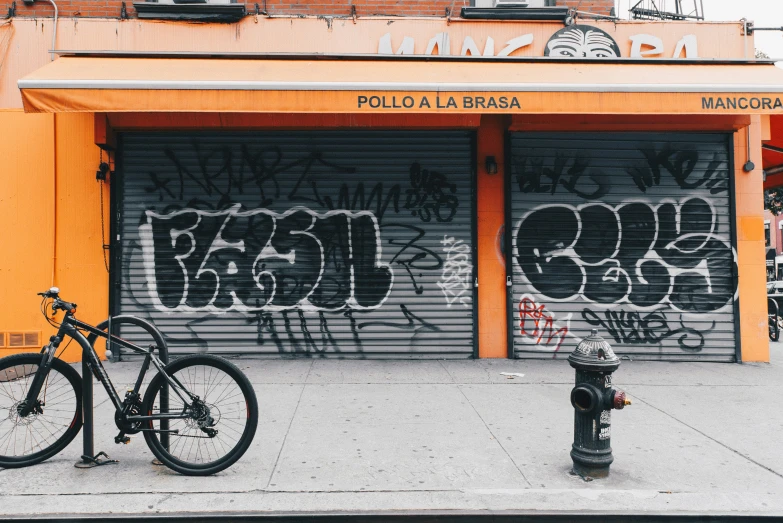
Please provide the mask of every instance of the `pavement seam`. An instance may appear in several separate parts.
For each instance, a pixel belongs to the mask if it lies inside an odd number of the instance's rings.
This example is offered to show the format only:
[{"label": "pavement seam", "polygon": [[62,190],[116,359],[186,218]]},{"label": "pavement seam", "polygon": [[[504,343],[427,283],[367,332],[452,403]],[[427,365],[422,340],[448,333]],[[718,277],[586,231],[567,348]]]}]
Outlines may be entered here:
[{"label": "pavement seam", "polygon": [[637,399],[649,407],[659,412],[694,431],[742,458],[783,479],[783,474],[782,474],[744,454],[711,436],[689,424],[683,421],[671,414],[655,406],[649,402],[643,399],[635,393],[631,393],[633,398]]},{"label": "pavement seam", "polygon": [[532,485],[522,470],[507,450],[503,445],[498,437],[494,433],[472,403],[463,390],[461,385],[457,384],[457,388],[474,411],[494,440],[503,451],[531,489]]},{"label": "pavement seam", "polygon": [[451,379],[451,383],[455,384],[457,383],[455,378],[446,367],[443,362],[445,360],[438,360],[438,362],[441,367],[449,377]]},{"label": "pavement seam", "polygon": [[226,490],[217,491],[213,490],[205,490],[199,491],[191,490],[186,492],[178,491],[146,491],[98,492],[44,493],[18,493],[0,494],[0,499],[12,497],[43,497],[54,496],[61,497],[94,496],[102,497],[136,495],[162,496],[159,502],[169,499],[175,496],[188,496],[196,494],[205,495],[213,494],[217,495],[246,494],[276,495],[281,494],[360,494],[372,493],[409,494],[432,493],[463,493],[467,489],[456,488],[452,489],[423,489],[419,490],[397,489],[348,490],[344,489],[332,490],[309,489],[303,490],[274,490],[261,489],[239,490],[230,491]]},{"label": "pavement seam", "polygon": [[314,364],[314,360],[311,360],[308,369],[307,374],[305,377],[296,406],[292,414],[291,419],[287,428],[277,456],[271,470],[268,482],[264,490],[265,491],[269,488],[274,477],[275,472],[284,448],[294,420],[302,399],[307,383],[309,376]]}]

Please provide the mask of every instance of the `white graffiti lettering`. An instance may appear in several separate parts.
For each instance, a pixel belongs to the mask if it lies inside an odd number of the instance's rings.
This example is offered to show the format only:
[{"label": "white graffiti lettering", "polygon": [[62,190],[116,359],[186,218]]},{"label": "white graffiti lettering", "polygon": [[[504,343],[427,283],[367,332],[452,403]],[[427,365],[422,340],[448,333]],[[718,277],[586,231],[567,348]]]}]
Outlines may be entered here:
[{"label": "white graffiti lettering", "polygon": [[[336,311],[344,308],[362,310],[379,308],[385,301],[392,289],[393,275],[390,266],[381,262],[381,242],[377,219],[371,211],[334,210],[321,214],[303,207],[295,207],[281,214],[265,209],[242,211],[238,204],[221,211],[186,209],[166,214],[146,211],[146,222],[138,227],[149,294],[156,309],[165,312],[274,312],[294,309],[306,311]],[[199,244],[198,238],[211,238],[211,242]]]},{"label": "white graffiti lettering", "polygon": [[441,279],[437,284],[443,292],[449,309],[452,304],[459,302],[465,307],[470,307],[471,303],[470,283],[473,267],[470,262],[471,254],[470,246],[462,241],[449,236],[445,236],[441,242],[446,258],[443,266]]},{"label": "white graffiti lettering", "polygon": [[[482,56],[482,54],[479,50],[478,46],[471,36],[465,37],[460,55],[463,56]],[[483,56],[494,56],[494,39],[491,37],[487,37],[484,49]]]},{"label": "white graffiti lettering", "polygon": [[534,39],[533,34],[527,34],[514,38],[506,42],[506,46],[496,55],[499,57],[505,57],[509,56],[514,52],[533,43]]},{"label": "white graffiti lettering", "polygon": [[716,233],[717,213],[710,200],[692,196],[679,201],[665,200],[656,205],[641,201],[628,201],[617,206],[595,203],[574,206],[562,204],[540,206],[529,213],[518,223],[515,244],[516,260],[528,283],[552,302],[565,302],[580,299],[588,303],[610,307],[623,303],[632,305],[637,310],[655,310],[662,304],[668,304],[676,311],[696,313],[717,311],[731,303],[735,291],[730,278],[723,277],[732,273],[737,258],[729,238]]},{"label": "white graffiti lettering", "polygon": [[[645,34],[639,34],[631,37],[631,43],[632,43],[630,55],[631,58],[640,58],[657,56],[664,54],[664,44],[661,38],[653,35]],[[680,58],[684,51],[684,58],[691,59],[698,58],[698,43],[695,35],[686,35],[677,42],[672,58]]]},{"label": "white graffiti lettering", "polygon": [[432,37],[428,43],[425,53],[425,55],[432,55],[437,47],[439,55],[451,55],[450,37],[448,32],[441,32]]},{"label": "white graffiti lettering", "polygon": [[639,58],[651,56],[656,56],[662,54],[664,49],[663,44],[663,40],[659,37],[647,34],[639,34],[631,37],[632,45],[630,55],[631,58]]}]

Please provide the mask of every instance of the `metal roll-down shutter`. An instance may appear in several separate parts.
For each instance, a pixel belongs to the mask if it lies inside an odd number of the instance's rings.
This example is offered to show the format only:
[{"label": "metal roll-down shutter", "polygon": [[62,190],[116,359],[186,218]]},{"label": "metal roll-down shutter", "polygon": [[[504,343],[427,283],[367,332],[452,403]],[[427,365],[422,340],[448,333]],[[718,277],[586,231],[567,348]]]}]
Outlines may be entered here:
[{"label": "metal roll-down shutter", "polygon": [[509,166],[511,307],[510,324],[514,355],[521,358],[567,356],[593,328],[611,344],[617,354],[640,359],[735,361],[736,354],[735,315],[736,283],[736,259],[732,236],[730,137],[722,134],[582,133],[511,133]]},{"label": "metal roll-down shutter", "polygon": [[473,356],[474,346],[473,138],[470,132],[378,131],[211,133],[132,133],[122,135],[119,204],[121,214],[118,312],[146,317],[163,332],[173,353],[200,351],[246,353]]}]

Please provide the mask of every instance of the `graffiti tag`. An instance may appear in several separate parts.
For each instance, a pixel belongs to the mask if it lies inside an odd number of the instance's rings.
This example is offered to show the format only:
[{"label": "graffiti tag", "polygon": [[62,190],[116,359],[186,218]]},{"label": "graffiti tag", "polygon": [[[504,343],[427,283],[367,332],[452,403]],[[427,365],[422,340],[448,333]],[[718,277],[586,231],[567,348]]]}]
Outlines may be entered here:
[{"label": "graffiti tag", "polygon": [[372,212],[336,210],[320,214],[303,207],[296,207],[280,214],[264,209],[244,210],[237,204],[220,212],[186,209],[164,214],[146,210],[146,222],[138,227],[149,294],[155,309],[166,312],[229,312],[282,311],[292,309],[311,311],[350,309],[373,309],[381,306],[391,292],[393,275],[389,266],[380,262],[382,252],[378,223]]},{"label": "graffiti tag", "polygon": [[608,333],[616,342],[628,345],[657,344],[668,338],[676,338],[681,350],[691,352],[701,351],[705,343],[704,332],[714,328],[715,324],[713,320],[711,328],[699,330],[685,326],[681,315],[679,328],[671,328],[665,314],[659,310],[644,315],[634,311],[614,310],[605,311],[601,314],[586,308],[582,313],[583,319],[590,325],[602,327],[602,332]]},{"label": "graffiti tag", "polygon": [[559,327],[556,325],[554,315],[545,309],[545,305],[539,305],[530,297],[524,296],[520,302],[519,307],[520,327],[521,335],[531,340],[534,344],[549,348],[554,348],[555,352],[559,350],[563,342],[568,335],[569,331],[568,327]]},{"label": "graffiti tag", "polygon": [[604,305],[626,303],[640,309],[652,309],[667,302],[676,310],[684,312],[712,312],[723,308],[734,296],[733,279],[735,256],[729,239],[716,234],[717,214],[711,203],[698,196],[677,202],[665,201],[657,205],[641,202],[627,202],[615,207],[600,203],[589,203],[577,207],[565,204],[545,205],[535,209],[523,217],[519,224],[516,240],[516,253],[519,266],[532,287],[552,301],[569,301],[580,298],[587,302]]},{"label": "graffiti tag", "polygon": [[470,285],[473,267],[470,262],[471,249],[469,245],[452,237],[445,235],[441,243],[446,256],[442,271],[441,279],[437,284],[443,292],[449,309],[453,303],[460,303],[465,307],[470,307],[471,302]]}]

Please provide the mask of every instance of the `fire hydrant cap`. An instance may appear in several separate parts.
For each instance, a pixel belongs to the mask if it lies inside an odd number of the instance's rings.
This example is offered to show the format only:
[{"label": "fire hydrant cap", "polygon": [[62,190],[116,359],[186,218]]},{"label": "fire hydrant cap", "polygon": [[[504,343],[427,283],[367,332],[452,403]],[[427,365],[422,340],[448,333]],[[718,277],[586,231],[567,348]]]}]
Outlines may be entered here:
[{"label": "fire hydrant cap", "polygon": [[612,371],[617,369],[620,364],[620,360],[614,353],[610,345],[602,337],[598,335],[597,330],[593,329],[590,335],[582,340],[568,358],[571,366],[578,369],[602,371]]}]

